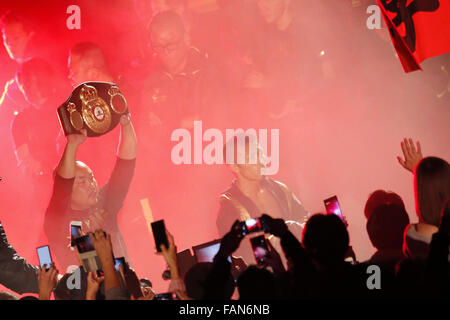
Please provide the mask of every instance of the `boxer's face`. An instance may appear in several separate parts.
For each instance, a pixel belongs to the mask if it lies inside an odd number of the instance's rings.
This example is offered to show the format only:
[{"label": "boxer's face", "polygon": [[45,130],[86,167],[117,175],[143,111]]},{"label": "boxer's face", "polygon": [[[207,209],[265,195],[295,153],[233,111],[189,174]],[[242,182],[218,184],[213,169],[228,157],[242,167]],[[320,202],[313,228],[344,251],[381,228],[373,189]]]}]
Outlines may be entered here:
[{"label": "boxer's face", "polygon": [[80,162],[77,162],[76,167],[75,180],[73,186],[71,203],[72,209],[79,210],[83,210],[91,208],[97,204],[98,196],[98,185],[96,179],[95,179],[91,170],[88,166]]}]

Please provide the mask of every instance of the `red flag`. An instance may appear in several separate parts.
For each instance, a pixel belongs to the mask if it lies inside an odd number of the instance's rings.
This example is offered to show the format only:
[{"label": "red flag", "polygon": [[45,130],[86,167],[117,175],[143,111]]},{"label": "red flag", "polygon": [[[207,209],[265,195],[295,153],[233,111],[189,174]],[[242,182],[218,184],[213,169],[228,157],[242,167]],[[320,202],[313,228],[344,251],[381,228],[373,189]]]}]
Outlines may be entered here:
[{"label": "red flag", "polygon": [[409,72],[421,69],[420,63],[425,60],[432,57],[450,52],[450,0],[377,0],[382,13],[383,17],[390,32],[393,43],[405,72]]}]

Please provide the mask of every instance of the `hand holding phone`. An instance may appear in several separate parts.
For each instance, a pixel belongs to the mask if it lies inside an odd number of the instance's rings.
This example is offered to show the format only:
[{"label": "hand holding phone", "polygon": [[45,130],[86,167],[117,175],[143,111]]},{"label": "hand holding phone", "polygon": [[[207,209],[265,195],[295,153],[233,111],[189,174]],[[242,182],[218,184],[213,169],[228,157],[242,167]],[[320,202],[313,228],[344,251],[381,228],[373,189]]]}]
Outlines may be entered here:
[{"label": "hand holding phone", "polygon": [[269,253],[269,251],[264,234],[260,236],[256,237],[250,239],[251,244],[255,258],[256,262],[260,265],[263,264],[265,259]]},{"label": "hand holding phone", "polygon": [[43,268],[41,267],[38,271],[39,298],[41,300],[50,300],[52,292],[56,286],[58,282],[58,271],[54,265],[52,264],[50,268]]},{"label": "hand holding phone", "polygon": [[347,227],[348,225],[348,224],[345,218],[342,213],[337,197],[338,196],[333,196],[329,198],[324,200],[324,202],[327,214],[334,214],[338,216],[344,223]]},{"label": "hand holding phone", "polygon": [[89,235],[85,235],[75,239],[75,244],[77,248],[79,255],[81,261],[85,272],[96,271],[102,268],[102,265],[99,257],[98,256],[93,243]]},{"label": "hand holding phone", "polygon": [[158,252],[162,252],[162,251],[160,247],[163,243],[167,248],[169,248],[169,244],[168,239],[166,234],[166,230],[164,222],[164,220],[160,220],[155,222],[151,223],[152,230],[154,238],[157,251]]},{"label": "hand holding phone", "polygon": [[47,245],[45,246],[39,247],[36,249],[40,264],[40,268],[42,269],[49,270],[52,264],[53,264],[50,252],[49,246]]},{"label": "hand holding phone", "polygon": [[244,236],[248,234],[265,230],[264,226],[264,222],[259,218],[252,218],[239,223],[239,229],[241,230],[242,236]]}]

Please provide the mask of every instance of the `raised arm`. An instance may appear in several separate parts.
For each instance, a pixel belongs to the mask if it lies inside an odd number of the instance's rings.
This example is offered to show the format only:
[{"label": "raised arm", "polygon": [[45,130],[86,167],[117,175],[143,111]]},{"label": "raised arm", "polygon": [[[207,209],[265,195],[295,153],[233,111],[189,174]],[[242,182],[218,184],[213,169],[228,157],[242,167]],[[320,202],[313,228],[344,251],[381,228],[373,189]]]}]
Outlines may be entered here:
[{"label": "raised arm", "polygon": [[82,129],[80,134],[73,134],[67,136],[67,143],[63,155],[57,168],[56,173],[63,178],[68,179],[74,178],[75,176],[76,160],[76,156],[78,148],[87,138],[87,133],[86,129]]},{"label": "raised arm", "polygon": [[121,130],[120,140],[118,150],[118,158],[125,160],[132,160],[136,158],[137,146],[137,141],[135,132],[131,120],[131,115],[127,114],[122,116],[120,120]]}]

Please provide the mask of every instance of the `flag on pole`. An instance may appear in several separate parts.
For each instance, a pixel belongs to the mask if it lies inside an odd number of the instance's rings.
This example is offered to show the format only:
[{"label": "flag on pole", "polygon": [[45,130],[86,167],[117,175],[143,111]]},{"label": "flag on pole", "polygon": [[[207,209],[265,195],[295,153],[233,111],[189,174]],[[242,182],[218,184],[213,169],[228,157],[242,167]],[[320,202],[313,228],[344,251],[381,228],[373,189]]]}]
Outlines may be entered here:
[{"label": "flag on pole", "polygon": [[385,22],[390,32],[393,43],[405,72],[409,72],[421,69],[420,63],[429,58],[450,52],[450,0],[377,0]]}]

